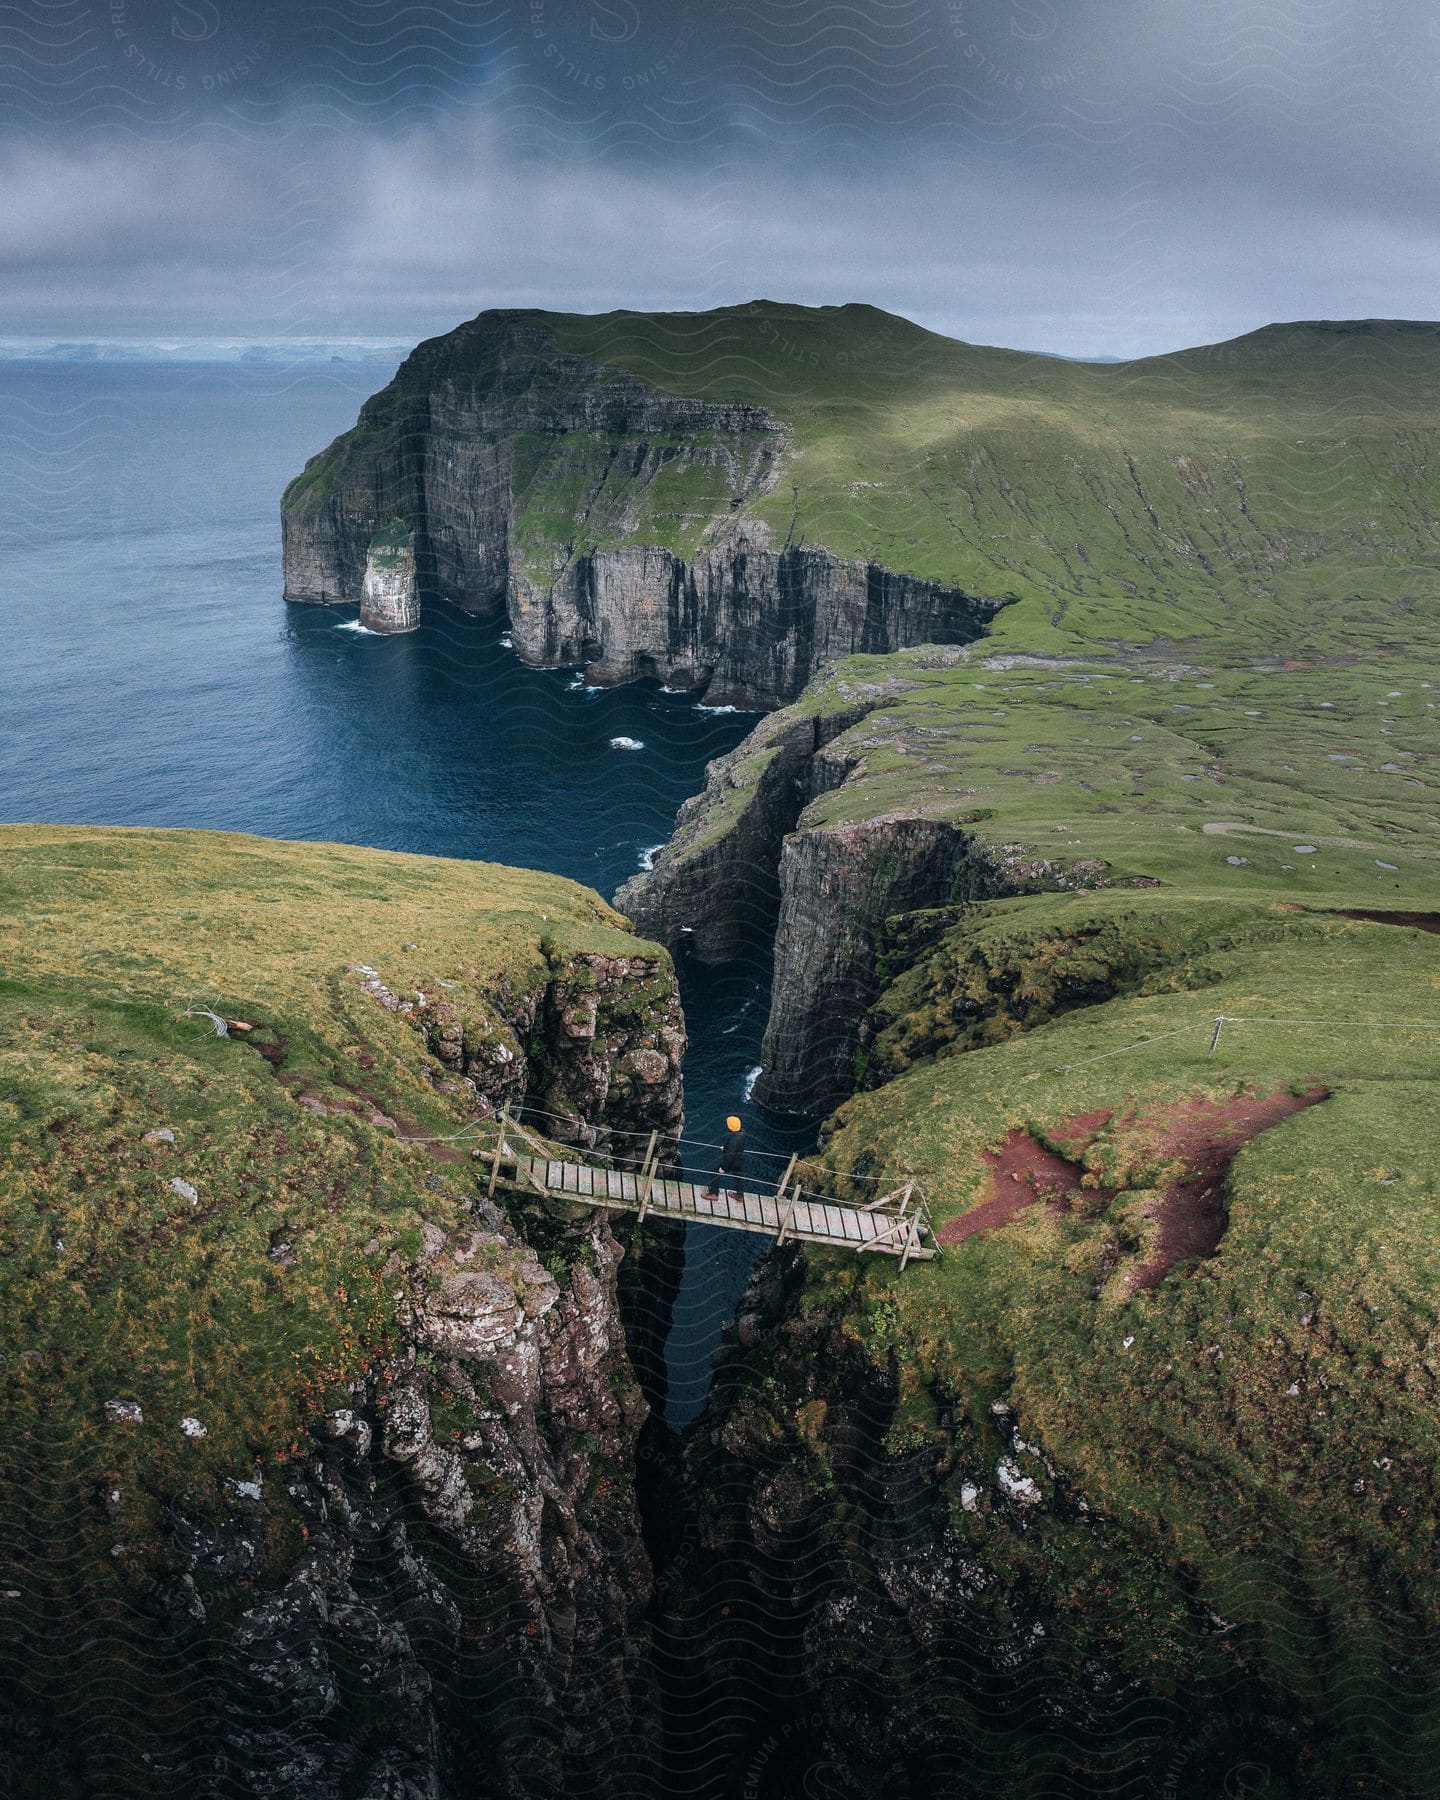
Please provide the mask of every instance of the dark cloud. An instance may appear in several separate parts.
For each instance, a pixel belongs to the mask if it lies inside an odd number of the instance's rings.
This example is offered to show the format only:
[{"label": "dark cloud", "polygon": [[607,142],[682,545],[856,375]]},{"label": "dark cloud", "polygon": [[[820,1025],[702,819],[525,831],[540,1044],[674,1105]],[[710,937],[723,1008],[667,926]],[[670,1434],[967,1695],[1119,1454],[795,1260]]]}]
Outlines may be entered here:
[{"label": "dark cloud", "polygon": [[1440,7],[1412,0],[936,0],[496,0],[389,7],[353,0],[304,7],[256,0],[25,0],[1,13],[0,332],[70,336],[162,332],[420,337],[490,304],[703,307],[760,293],[817,302],[863,298],[958,335],[1068,351],[1122,354],[1230,335],[1275,317],[1433,314],[1440,250],[1435,213]]}]

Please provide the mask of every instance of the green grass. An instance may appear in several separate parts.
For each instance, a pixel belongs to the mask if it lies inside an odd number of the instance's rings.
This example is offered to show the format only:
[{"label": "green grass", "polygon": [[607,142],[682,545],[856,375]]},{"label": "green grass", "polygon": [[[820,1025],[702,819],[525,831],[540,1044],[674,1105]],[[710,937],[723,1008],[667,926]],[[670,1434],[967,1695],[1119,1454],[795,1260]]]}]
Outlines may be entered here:
[{"label": "green grass", "polygon": [[1384,322],[1274,326],[1226,344],[1121,365],[1087,365],[955,342],[867,306],[807,308],[759,302],[697,314],[489,313],[419,347],[349,433],[308,466],[285,496],[291,511],[328,502],[353,481],[361,504],[374,469],[401,466],[431,385],[441,380],[495,399],[575,377],[546,367],[556,350],[601,365],[593,389],[603,399],[620,369],[669,395],[761,405],[784,427],[784,447],[769,433],[650,441],[645,432],[575,432],[549,442],[525,435],[515,442],[516,556],[541,579],[558,553],[649,542],[688,556],[707,538],[745,521],[769,534],[1014,601],[995,624],[995,644],[1035,652],[1188,643],[1226,660],[1285,644],[1293,656],[1329,655],[1338,636],[1386,650],[1433,645],[1440,524],[1428,471],[1437,447],[1434,402],[1440,391],[1440,327]]},{"label": "green grass", "polygon": [[367,557],[375,567],[392,571],[402,568],[413,562],[414,544],[413,531],[400,519],[391,519],[370,538]]},{"label": "green grass", "polygon": [[[462,1134],[471,1116],[459,1084],[437,1087],[421,1030],[365,993],[352,965],[368,964],[397,995],[448,987],[470,1039],[507,1031],[496,992],[527,993],[574,954],[633,950],[636,940],[594,895],[562,879],[479,864],[194,832],[8,827],[1,829],[0,1174],[7,1200],[0,1235],[2,1423],[9,1444],[37,1446],[36,1461],[10,1457],[0,1481],[18,1517],[35,1499],[40,1444],[65,1445],[54,1506],[74,1511],[87,1484],[113,1480],[128,1494],[125,1533],[139,1564],[172,1501],[204,1511],[223,1504],[223,1479],[260,1465],[272,1472],[302,1440],[307,1420],[377,1362],[390,1339],[395,1281],[380,1275],[390,1251],[412,1262],[422,1220],[456,1224],[463,1209],[428,1186],[429,1152],[370,1119],[377,1112],[430,1135]],[[110,1584],[126,1582],[129,1563],[108,1557],[111,1531],[87,1504],[77,1527]],[[101,1409],[113,1397],[141,1403],[143,1428],[106,1426]],[[195,1004],[256,1027],[220,1038]],[[199,1417],[209,1435],[188,1440],[179,1428],[183,1416]],[[296,1104],[300,1092],[336,1110],[324,1115]],[[291,1246],[292,1268],[270,1253],[281,1238]]]},{"label": "green grass", "polygon": [[[1097,1637],[1160,1688],[1249,1657],[1328,1723],[1373,1731],[1390,1776],[1423,1768],[1440,1729],[1433,1675],[1411,1670],[1404,1711],[1386,1742],[1384,1699],[1368,1684],[1440,1618],[1430,1542],[1440,1503],[1435,1354],[1440,1327],[1440,1171],[1435,1154],[1440,968],[1432,935],[1261,904],[1146,900],[1151,986],[1025,1029],[969,1054],[941,1054],[841,1108],[825,1156],[833,1165],[913,1172],[943,1225],[989,1191],[983,1153],[1016,1127],[1044,1140],[1079,1113],[1114,1112],[1086,1159],[1100,1185],[1124,1191],[1058,1217],[1040,1206],[901,1277],[834,1266],[816,1271],[808,1306],[837,1306],[883,1366],[898,1355],[902,1413],[945,1447],[956,1526],[990,1565],[1039,1588],[1059,1611],[1060,1630]],[[1229,1186],[1229,1226],[1216,1257],[1136,1293],[1127,1278],[1150,1249],[1145,1213],[1163,1176],[1135,1123],[1169,1103],[1318,1086],[1331,1097],[1255,1139],[1236,1159]],[[1116,917],[1113,896],[1020,899],[983,907],[946,939],[946,955],[1045,929],[1079,935]],[[993,1469],[1003,1443],[989,1405],[1010,1404],[1020,1432],[1055,1468],[1068,1502],[1015,1532],[996,1508]],[[1231,1024],[1209,1056],[1214,1015],[1290,1022]],[[1052,1499],[1057,1486],[1031,1457],[1022,1461]],[[1210,1611],[1236,1630],[1221,1641],[1203,1625]],[[958,1504],[964,1481],[980,1488],[978,1509]],[[933,1422],[952,1407],[961,1421],[951,1433]]]}]

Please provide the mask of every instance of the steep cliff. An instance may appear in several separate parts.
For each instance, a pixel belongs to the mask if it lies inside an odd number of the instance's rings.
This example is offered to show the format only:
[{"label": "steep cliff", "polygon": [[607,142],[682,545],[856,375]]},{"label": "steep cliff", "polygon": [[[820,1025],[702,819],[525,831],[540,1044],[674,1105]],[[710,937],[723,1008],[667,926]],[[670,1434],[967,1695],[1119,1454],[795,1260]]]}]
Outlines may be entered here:
[{"label": "steep cliff", "polygon": [[907,1072],[845,1102],[820,1156],[826,1182],[913,1178],[931,1206],[943,1257],[907,1274],[791,1245],[765,1258],[742,1301],[710,1402],[684,1446],[689,1552],[660,1574],[659,1641],[705,1643],[708,1688],[691,1703],[710,1728],[687,1770],[720,1769],[713,1792],[962,1798],[971,1795],[1278,1793],[1317,1800],[1361,1784],[1396,1793],[1427,1792],[1440,1700],[1433,1663],[1416,1653],[1440,1620],[1428,1525],[1437,1497],[1429,1396],[1436,1386],[1432,1293],[1440,1255],[1426,1212],[1440,1179],[1428,1114],[1435,1082],[1423,1032],[1301,1031],[1304,1001],[1321,991],[1337,1017],[1359,1022],[1377,985],[1433,982],[1433,931],[1237,900],[1101,890],[980,902],[911,944],[920,960],[883,995],[891,1030],[907,1025]]},{"label": "steep cliff", "polygon": [[780,899],[778,872],[782,846],[812,796],[817,754],[826,743],[864,715],[864,706],[813,715],[802,709],[788,709],[765,718],[736,750],[708,764],[704,791],[682,805],[670,841],[654,855],[652,867],[624,884],[614,902],[646,936],[712,964],[733,960],[747,948],[773,935]]},{"label": "steep cliff", "polygon": [[373,537],[396,519],[414,535],[417,603],[444,599],[481,613],[508,611],[518,652],[531,663],[584,662],[601,682],[649,676],[764,707],[791,701],[826,660],[927,642],[966,643],[991,628],[1016,649],[1063,651],[1105,642],[1202,642],[1232,658],[1285,641],[1295,655],[1313,653],[1335,610],[1366,594],[1374,640],[1402,650],[1408,640],[1416,568],[1434,570],[1440,527],[1424,497],[1435,432],[1427,400],[1440,368],[1436,327],[1377,323],[1276,327],[1230,344],[1127,365],[1088,366],[954,342],[865,306],[806,308],[762,302],[700,314],[490,312],[418,348],[346,433],[292,482],[282,502],[286,595],[297,602],[360,602]]},{"label": "steep cliff", "polygon": [[[363,600],[367,620],[388,631],[415,627],[426,594],[481,612],[507,610],[517,653],[536,665],[584,663],[595,682],[622,682],[646,676],[705,690],[712,702],[774,705],[795,697],[823,661],[858,650],[883,651],[922,641],[965,641],[981,633],[999,603],[791,539],[773,546],[771,528],[749,509],[781,480],[792,445],[787,425],[764,405],[667,393],[633,374],[563,350],[558,333],[566,321],[541,314],[490,313],[413,353],[388,389],[367,404],[356,428],[311,463],[286,493],[283,515],[287,599],[324,603]],[[392,515],[414,535],[414,600],[377,605],[376,548]]]},{"label": "steep cliff", "polygon": [[182,833],[7,828],[0,848],[27,975],[0,999],[5,1402],[0,1549],[0,1765],[7,1793],[425,1796],[643,1793],[655,1774],[659,1725],[645,1619],[651,1581],[633,1483],[646,1406],[626,1352],[617,1285],[622,1249],[601,1214],[561,1218],[510,1193],[486,1199],[469,1150],[478,1124],[507,1104],[551,1136],[632,1162],[650,1130],[679,1131],[684,1026],[669,962],[585,890],[546,876],[379,853]]}]

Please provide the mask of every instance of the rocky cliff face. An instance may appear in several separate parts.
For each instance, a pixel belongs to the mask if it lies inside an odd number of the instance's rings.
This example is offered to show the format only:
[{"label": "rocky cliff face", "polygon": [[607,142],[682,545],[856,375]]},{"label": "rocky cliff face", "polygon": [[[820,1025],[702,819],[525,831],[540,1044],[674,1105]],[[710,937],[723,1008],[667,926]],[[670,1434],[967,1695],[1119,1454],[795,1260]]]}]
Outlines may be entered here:
[{"label": "rocky cliff face", "polygon": [[[392,1257],[382,1279],[397,1284],[399,1350],[320,1424],[286,1478],[286,1496],[304,1519],[304,1549],[280,1588],[244,1610],[228,1632],[235,1659],[226,1679],[227,1745],[245,1792],[419,1797],[643,1792],[654,1777],[660,1719],[645,1618],[652,1581],[633,1488],[638,1442],[648,1411],[627,1354],[616,1275],[624,1253],[604,1216],[577,1209],[568,1221],[534,1207],[518,1214],[459,1189],[446,1170],[431,1180],[475,1220],[449,1232],[428,1224],[412,1262]],[[527,1104],[548,1135],[634,1161],[649,1129],[671,1138],[680,1131],[683,1022],[672,975],[652,955],[570,957],[540,990],[497,996],[496,1014],[478,1017],[445,1000],[399,999],[368,971],[366,984],[378,1005],[406,1012],[441,1065],[472,1090],[481,1113]],[[242,1582],[253,1572],[246,1558],[271,1508],[260,1489],[238,1491],[236,1516],[216,1526],[176,1526],[185,1571],[161,1596],[182,1650],[203,1638],[208,1619],[193,1578]]]},{"label": "rocky cliff face", "polygon": [[858,1082],[861,1026],[883,984],[876,963],[887,919],[905,912],[1008,891],[986,852],[970,832],[948,820],[909,815],[807,830],[803,814],[799,829],[784,841],[779,868],[780,907],[775,943],[775,973],[757,1097],[766,1105],[799,1112],[823,1113],[845,1098]]},{"label": "rocky cliff face", "polygon": [[511,587],[510,612],[517,649],[535,664],[585,662],[589,679],[613,684],[652,674],[673,685],[703,688],[710,703],[777,706],[796,698],[824,662],[859,651],[883,653],[915,644],[967,642],[981,635],[997,606],[961,591],[895,573],[876,564],[842,560],[821,548],[772,548],[755,538],[737,537],[688,559],[654,546],[592,551],[576,556],[542,588],[523,573]]},{"label": "rocky cliff face", "polygon": [[646,935],[712,963],[732,959],[747,945],[773,932],[776,961],[758,1099],[781,1110],[824,1113],[854,1087],[865,1014],[881,989],[875,961],[887,920],[894,914],[1017,890],[1009,872],[960,820],[911,807],[853,823],[827,805],[864,764],[863,746],[853,733],[882,696],[828,692],[819,705],[788,709],[765,719],[738,749],[709,766],[705,791],[683,807],[670,843],[656,855],[653,869],[631,879],[614,899]]},{"label": "rocky cliff face", "polygon": [[[656,1758],[657,1706],[646,1654],[650,1570],[636,1514],[632,1479],[635,1445],[648,1410],[629,1371],[615,1300],[619,1249],[603,1221],[572,1224],[554,1240],[547,1268],[500,1209],[480,1201],[475,1226],[452,1235],[428,1226],[415,1264],[388,1272],[407,1289],[399,1354],[321,1421],[285,1477],[284,1496],[303,1520],[304,1545],[279,1589],[251,1599],[224,1632],[224,1746],[175,1747],[176,1791],[430,1797],[642,1792]],[[245,1594],[279,1496],[259,1481],[235,1486],[233,1515],[221,1521],[174,1520],[177,1572],[155,1591],[181,1659],[213,1660],[227,1592]]]},{"label": "rocky cliff face", "polygon": [[885,651],[920,642],[966,642],[980,634],[1000,603],[809,545],[772,545],[768,528],[743,510],[778,484],[791,446],[785,422],[758,405],[668,395],[628,372],[562,353],[542,315],[494,313],[416,350],[388,388],[365,405],[357,427],[313,460],[287,491],[282,511],[287,599],[328,605],[365,599],[371,536],[393,518],[414,534],[414,603],[374,608],[382,629],[412,629],[425,599],[441,598],[480,613],[508,611],[518,654],[537,665],[584,663],[595,681],[622,682],[646,676],[705,690],[713,701],[771,706],[795,698],[823,660],[855,651]]},{"label": "rocky cliff face", "polygon": [[[626,1348],[619,1288],[623,1251],[605,1215],[503,1192],[491,1201],[466,1125],[521,1106],[546,1135],[633,1164],[654,1130],[663,1144],[681,1128],[684,1019],[668,958],[614,930],[610,949],[563,949],[552,939],[482,986],[460,943],[444,944],[439,911],[424,936],[437,967],[411,987],[390,970],[357,964],[318,984],[323,997],[280,1030],[240,1024],[197,1085],[209,1094],[222,1080],[241,1148],[220,1154],[212,1118],[186,1126],[174,1095],[172,1125],[142,1133],[103,1117],[97,1179],[122,1183],[158,1156],[138,1179],[185,1209],[179,1226],[128,1238],[117,1317],[155,1306],[140,1356],[185,1365],[166,1332],[215,1329],[159,1256],[178,1240],[202,1259],[239,1234],[248,1247],[235,1282],[258,1297],[245,1345],[261,1406],[301,1420],[277,1444],[254,1431],[207,1463],[235,1396],[189,1386],[187,1411],[65,1388],[72,1366],[85,1371],[84,1308],[67,1307],[21,1362],[67,1422],[57,1428],[43,1404],[12,1419],[6,1528],[0,1535],[0,1787],[17,1794],[282,1795],[298,1800],[523,1800],[560,1793],[635,1797],[654,1790],[660,1724],[646,1617],[652,1583],[634,1487],[647,1405]],[[369,1097],[402,1070],[455,1120],[434,1141]],[[184,1055],[170,1048],[146,1065],[140,1119],[153,1126],[157,1087]],[[322,1074],[330,1001],[338,1010],[343,1081]],[[241,1200],[218,1205],[222,1167],[236,1169]],[[275,1200],[256,1201],[271,1156],[279,1157]],[[305,1138],[324,1146],[316,1166],[295,1160]],[[332,1267],[322,1261],[347,1232],[357,1241]],[[294,1355],[271,1341],[298,1319]],[[461,877],[454,902],[476,905]]]}]

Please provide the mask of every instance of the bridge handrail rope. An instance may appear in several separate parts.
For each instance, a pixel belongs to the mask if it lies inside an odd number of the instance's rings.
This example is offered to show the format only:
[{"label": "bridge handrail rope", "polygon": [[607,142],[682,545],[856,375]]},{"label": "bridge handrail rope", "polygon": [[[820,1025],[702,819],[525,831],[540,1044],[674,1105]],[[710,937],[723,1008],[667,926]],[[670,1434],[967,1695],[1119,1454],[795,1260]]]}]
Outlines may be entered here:
[{"label": "bridge handrail rope", "polygon": [[1202,1029],[1213,1032],[1208,1055],[1214,1055],[1220,1044],[1223,1026],[1249,1024],[1305,1027],[1311,1029],[1329,1028],[1421,1032],[1440,1032],[1440,1022],[1289,1017],[1283,1016],[1206,1014],[1177,1029],[1143,1038],[1113,1050],[1054,1067],[1051,1073],[1062,1073],[1128,1054],[1151,1045],[1171,1040]]}]

